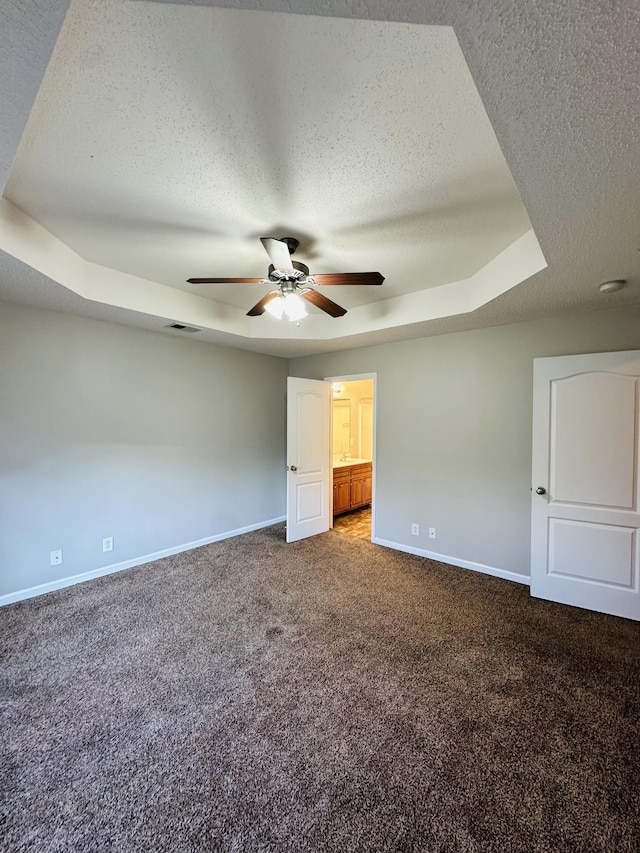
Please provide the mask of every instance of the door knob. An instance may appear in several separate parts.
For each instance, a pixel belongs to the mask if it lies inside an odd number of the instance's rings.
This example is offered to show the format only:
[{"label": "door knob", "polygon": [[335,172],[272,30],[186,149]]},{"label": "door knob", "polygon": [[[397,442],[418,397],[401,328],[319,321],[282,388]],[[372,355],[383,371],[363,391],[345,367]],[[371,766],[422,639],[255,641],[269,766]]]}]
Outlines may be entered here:
[{"label": "door knob", "polygon": [[290,471],[295,472],[297,471],[297,466],[293,465],[291,465],[289,469]]},{"label": "door knob", "polygon": [[544,487],[540,486],[538,486],[535,491],[536,491],[536,494],[541,495],[542,495],[546,494],[546,490]]}]

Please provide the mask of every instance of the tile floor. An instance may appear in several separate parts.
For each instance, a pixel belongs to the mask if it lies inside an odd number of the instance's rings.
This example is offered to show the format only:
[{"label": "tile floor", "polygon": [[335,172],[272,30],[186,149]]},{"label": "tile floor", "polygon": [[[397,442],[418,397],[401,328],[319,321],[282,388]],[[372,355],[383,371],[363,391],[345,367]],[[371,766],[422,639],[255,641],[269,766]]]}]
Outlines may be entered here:
[{"label": "tile floor", "polygon": [[340,533],[367,540],[371,540],[371,507],[369,506],[334,517],[334,530]]}]

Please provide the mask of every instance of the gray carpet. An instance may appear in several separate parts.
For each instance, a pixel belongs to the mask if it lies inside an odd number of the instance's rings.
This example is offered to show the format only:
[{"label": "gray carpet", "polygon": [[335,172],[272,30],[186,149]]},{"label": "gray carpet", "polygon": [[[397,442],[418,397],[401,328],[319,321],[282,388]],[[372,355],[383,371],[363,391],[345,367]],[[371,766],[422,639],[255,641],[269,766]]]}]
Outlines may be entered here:
[{"label": "gray carpet", "polygon": [[387,550],[334,532],[286,546],[281,525],[2,608],[2,851],[482,851],[596,851],[636,853],[640,848],[640,625],[528,598],[526,587]]}]

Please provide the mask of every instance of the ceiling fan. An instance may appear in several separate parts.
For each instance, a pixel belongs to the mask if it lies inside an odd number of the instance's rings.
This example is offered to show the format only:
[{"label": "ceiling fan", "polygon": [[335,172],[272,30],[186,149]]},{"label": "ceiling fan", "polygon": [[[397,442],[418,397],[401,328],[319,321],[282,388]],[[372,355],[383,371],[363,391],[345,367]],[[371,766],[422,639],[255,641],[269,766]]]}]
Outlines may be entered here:
[{"label": "ceiling fan", "polygon": [[267,311],[280,319],[283,315],[292,320],[298,320],[306,314],[304,299],[333,317],[343,316],[348,311],[315,289],[316,286],[355,285],[381,285],[385,278],[378,272],[311,274],[305,264],[292,260],[291,256],[299,245],[299,241],[291,236],[278,239],[269,237],[260,239],[271,261],[266,278],[188,278],[188,282],[194,284],[256,284],[277,285],[247,312],[247,316],[258,316]]}]

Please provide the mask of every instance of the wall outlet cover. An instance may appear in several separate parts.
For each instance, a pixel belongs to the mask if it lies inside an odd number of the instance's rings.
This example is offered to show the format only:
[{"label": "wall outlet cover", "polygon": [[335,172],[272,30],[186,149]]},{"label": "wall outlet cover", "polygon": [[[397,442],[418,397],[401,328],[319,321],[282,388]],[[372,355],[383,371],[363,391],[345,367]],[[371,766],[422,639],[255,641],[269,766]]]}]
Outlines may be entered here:
[{"label": "wall outlet cover", "polygon": [[419,524],[417,523],[412,523],[411,527],[411,531],[412,535],[419,535]]},{"label": "wall outlet cover", "polygon": [[429,529],[429,538],[434,539],[436,538],[436,529],[432,527],[430,528]]},{"label": "wall outlet cover", "polygon": [[113,550],[113,537],[107,537],[103,539],[103,552],[108,552]]},{"label": "wall outlet cover", "polygon": [[55,550],[50,552],[50,565],[54,566],[62,564],[63,560],[63,554],[62,549],[58,549],[60,550]]}]

